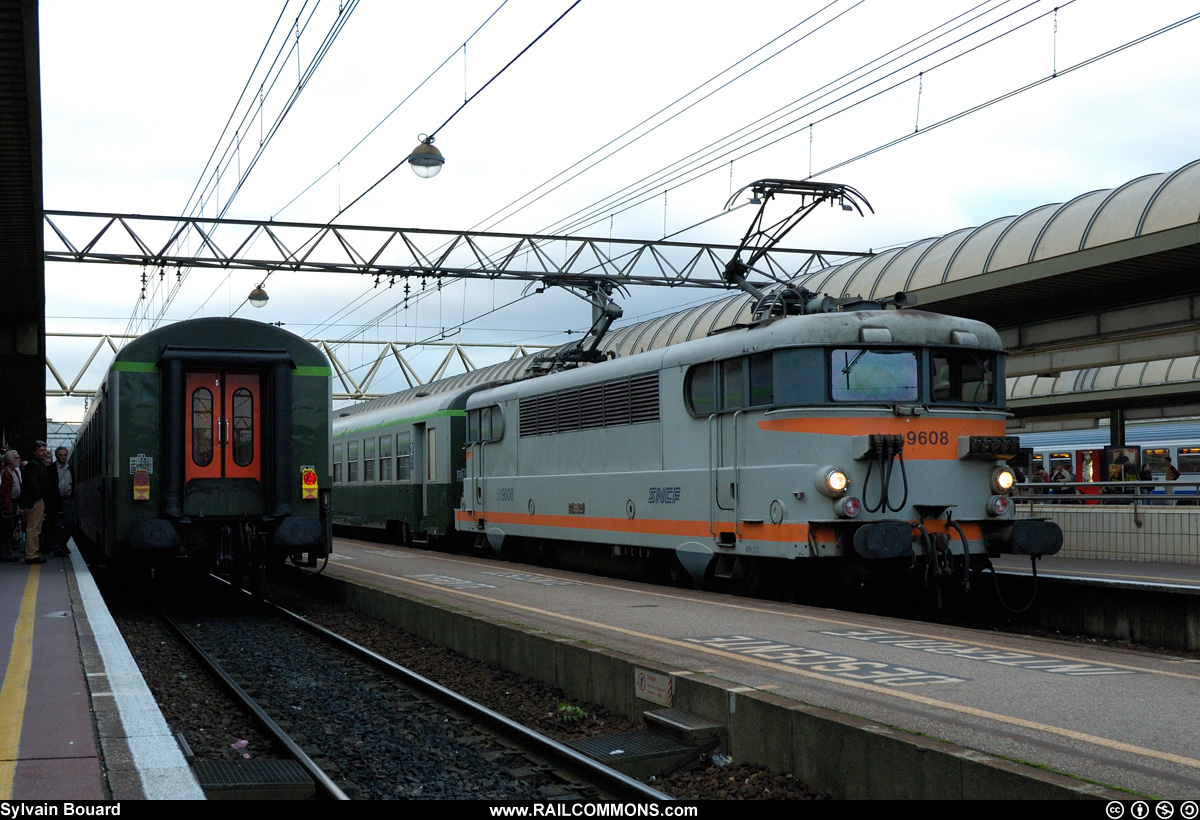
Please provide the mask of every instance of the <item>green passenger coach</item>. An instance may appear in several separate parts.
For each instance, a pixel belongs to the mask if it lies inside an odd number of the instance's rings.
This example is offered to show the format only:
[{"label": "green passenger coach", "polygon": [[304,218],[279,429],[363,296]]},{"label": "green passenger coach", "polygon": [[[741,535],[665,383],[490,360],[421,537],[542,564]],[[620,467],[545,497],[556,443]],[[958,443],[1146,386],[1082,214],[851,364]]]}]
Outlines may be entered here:
[{"label": "green passenger coach", "polygon": [[329,459],[331,368],[321,352],[300,337],[274,326],[237,318],[207,318],[181,322],[147,333],[125,346],[116,356],[80,429],[73,457],[77,485],[76,504],[79,532],[112,564],[160,567],[186,561],[197,568],[249,574],[252,588],[260,585],[267,563],[289,559],[312,567],[329,555],[331,535],[328,518],[330,480]]}]

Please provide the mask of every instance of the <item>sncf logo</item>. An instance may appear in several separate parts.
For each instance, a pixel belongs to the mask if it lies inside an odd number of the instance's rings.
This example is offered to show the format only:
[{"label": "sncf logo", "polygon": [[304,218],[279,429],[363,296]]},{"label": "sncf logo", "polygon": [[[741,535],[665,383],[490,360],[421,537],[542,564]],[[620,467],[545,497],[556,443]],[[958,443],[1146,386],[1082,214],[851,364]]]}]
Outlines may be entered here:
[{"label": "sncf logo", "polygon": [[658,503],[671,504],[679,502],[681,497],[681,487],[651,487],[649,490],[649,503],[653,504]]}]

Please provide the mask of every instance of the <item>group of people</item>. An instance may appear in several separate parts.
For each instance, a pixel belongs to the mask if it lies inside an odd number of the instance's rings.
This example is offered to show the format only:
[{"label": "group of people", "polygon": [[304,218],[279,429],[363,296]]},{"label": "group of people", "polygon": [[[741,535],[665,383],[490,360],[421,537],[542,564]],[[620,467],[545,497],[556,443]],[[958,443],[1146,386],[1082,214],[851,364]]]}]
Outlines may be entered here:
[{"label": "group of people", "polygon": [[37,441],[29,460],[22,460],[16,450],[7,450],[0,459],[0,561],[23,561],[28,565],[45,563],[47,555],[64,556],[69,554],[68,542],[74,532],[73,480],[66,447],[58,447],[52,459],[44,441]]},{"label": "group of people", "polygon": [[[1071,485],[1075,480],[1072,471],[1064,464],[1057,464],[1052,472],[1048,472],[1042,467],[1038,467],[1029,481],[1034,485],[1029,492],[1035,495],[1075,495],[1080,491]],[[1156,481],[1150,463],[1143,463],[1139,469],[1137,464],[1111,465],[1109,481],[1127,481],[1150,482]],[[1164,478],[1168,482],[1173,482],[1179,479],[1181,474],[1168,455],[1163,457]],[[1129,492],[1135,492],[1106,485],[1100,492],[1106,494]],[[1153,494],[1154,487],[1142,486],[1137,488],[1139,494]],[[1025,483],[1025,474],[1018,468],[1014,468],[1018,483]],[[1167,495],[1174,495],[1173,487],[1166,490]],[[1052,486],[1042,487],[1043,484]]]},{"label": "group of people", "polygon": [[[1052,473],[1048,473],[1043,467],[1038,467],[1030,480],[1034,485],[1047,484],[1054,484],[1061,485],[1052,489],[1035,486],[1031,491],[1035,494],[1043,494],[1052,493],[1058,495],[1072,495],[1077,493],[1076,488],[1070,485],[1074,480],[1074,476],[1070,469],[1063,465],[1056,465]],[[1016,474],[1018,483],[1024,483],[1026,479],[1023,472],[1017,467]]]}]

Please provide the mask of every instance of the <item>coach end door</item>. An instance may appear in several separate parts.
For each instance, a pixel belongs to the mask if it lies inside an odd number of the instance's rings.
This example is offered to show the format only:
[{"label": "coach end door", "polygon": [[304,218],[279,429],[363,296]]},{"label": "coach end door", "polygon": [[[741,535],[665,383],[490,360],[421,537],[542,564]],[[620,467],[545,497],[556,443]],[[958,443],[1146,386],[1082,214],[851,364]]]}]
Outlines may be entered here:
[{"label": "coach end door", "polygon": [[250,479],[261,483],[262,439],[261,431],[262,399],[261,375],[253,373],[231,373],[223,371],[189,372],[186,377],[185,430],[185,483],[194,479]]}]

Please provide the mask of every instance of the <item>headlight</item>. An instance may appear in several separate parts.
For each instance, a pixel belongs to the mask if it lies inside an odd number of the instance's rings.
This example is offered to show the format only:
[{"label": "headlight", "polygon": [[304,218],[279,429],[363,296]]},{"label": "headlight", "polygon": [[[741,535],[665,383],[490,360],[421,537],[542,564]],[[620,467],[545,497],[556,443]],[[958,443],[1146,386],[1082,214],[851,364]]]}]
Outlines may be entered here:
[{"label": "headlight", "polygon": [[821,469],[818,474],[817,481],[817,488],[821,493],[834,498],[839,497],[846,493],[849,487],[849,478],[845,471],[835,466],[829,466]]},{"label": "headlight", "polygon": [[1015,476],[1012,470],[1006,467],[999,467],[994,470],[992,474],[992,487],[995,492],[1006,493],[1011,491],[1015,483]]}]

